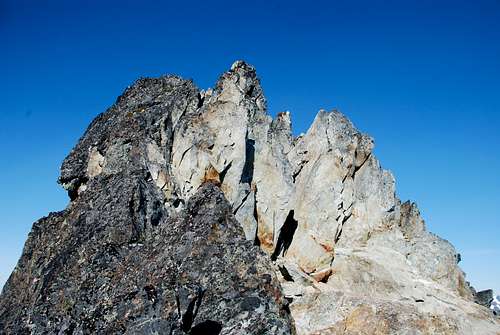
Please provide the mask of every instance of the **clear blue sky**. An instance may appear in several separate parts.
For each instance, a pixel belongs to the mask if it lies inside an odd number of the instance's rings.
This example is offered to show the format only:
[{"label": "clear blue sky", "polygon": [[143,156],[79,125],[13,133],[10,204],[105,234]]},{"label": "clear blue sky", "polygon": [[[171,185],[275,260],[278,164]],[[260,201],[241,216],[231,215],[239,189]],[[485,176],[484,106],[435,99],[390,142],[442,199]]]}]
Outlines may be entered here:
[{"label": "clear blue sky", "polygon": [[317,1],[303,2],[246,1],[242,2],[200,1],[157,1],[40,1],[0,0],[0,285],[4,282],[15,264],[33,222],[49,212],[63,209],[68,201],[66,194],[56,183],[60,164],[92,119],[112,104],[125,87],[141,76],[156,76],[171,72],[194,80],[201,89],[212,86],[219,75],[237,59],[244,59],[256,66],[269,102],[270,114],[287,109],[292,112],[295,133],[305,131],[319,109],[338,108],[350,117],[357,127],[373,136],[376,141],[376,153],[384,166],[396,175],[399,197],[417,201],[430,230],[451,241],[462,254],[462,265],[474,285],[480,289],[491,287],[500,293],[500,194],[500,0],[458,1]]}]

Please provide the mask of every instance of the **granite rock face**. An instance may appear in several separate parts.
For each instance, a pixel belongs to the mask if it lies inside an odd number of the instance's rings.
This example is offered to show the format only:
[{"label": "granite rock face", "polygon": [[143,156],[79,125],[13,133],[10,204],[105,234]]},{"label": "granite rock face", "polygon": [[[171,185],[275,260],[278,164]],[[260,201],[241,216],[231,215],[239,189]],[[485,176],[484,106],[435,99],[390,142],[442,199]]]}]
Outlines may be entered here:
[{"label": "granite rock face", "polygon": [[460,257],[451,244],[427,231],[416,205],[396,198],[394,176],[382,168],[372,152],[374,140],[359,131],[339,111],[320,111],[307,133],[293,138],[289,112],[280,113],[273,119],[266,112],[266,101],[254,68],[239,60],[220,77],[214,88],[200,92],[192,82],[173,76],[140,80],[130,87],[109,110],[97,117],[63,163],[59,181],[68,191],[71,201],[66,209],[35,222],[18,265],[4,288],[0,302],[0,333],[15,334],[25,333],[252,334],[500,334],[500,323],[487,308],[475,303],[477,297],[458,265]]}]

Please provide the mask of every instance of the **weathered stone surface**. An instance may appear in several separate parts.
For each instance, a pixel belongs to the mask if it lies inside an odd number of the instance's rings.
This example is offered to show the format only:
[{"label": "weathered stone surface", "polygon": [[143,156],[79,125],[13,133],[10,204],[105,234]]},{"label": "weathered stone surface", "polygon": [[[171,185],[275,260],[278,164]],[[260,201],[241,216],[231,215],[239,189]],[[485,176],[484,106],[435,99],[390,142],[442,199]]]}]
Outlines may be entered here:
[{"label": "weathered stone surface", "polygon": [[340,111],[320,111],[307,133],[292,137],[290,113],[282,112],[273,119],[266,113],[266,101],[254,68],[240,60],[221,76],[213,89],[200,91],[190,82],[174,76],[140,80],[126,90],[113,107],[96,118],[62,166],[60,180],[72,199],[67,209],[36,222],[18,265],[5,287],[0,300],[0,328],[6,333],[89,333],[292,334],[424,334],[500,334],[500,324],[487,308],[473,302],[477,297],[457,264],[460,257],[450,243],[428,232],[415,204],[397,199],[393,174],[383,169],[373,153],[373,139],[357,130]]},{"label": "weathered stone surface", "polygon": [[172,180],[170,163],[175,130],[181,127],[179,119],[195,118],[202,98],[192,83],[176,77],[140,80],[125,92],[113,107],[95,120],[63,164],[60,181],[67,188],[72,200],[67,209],[36,222],[26,244],[20,261],[4,288],[0,302],[0,333],[14,334],[67,333],[84,334],[107,333],[152,334],[288,334],[293,332],[293,324],[286,310],[279,283],[268,256],[246,239],[242,230],[222,192],[213,182],[199,183],[189,197],[180,198],[182,191]]},{"label": "weathered stone surface", "polygon": [[[193,334],[287,334],[291,332],[290,322],[285,311],[278,282],[266,256],[251,243],[245,241],[240,226],[231,213],[231,208],[218,188],[209,183],[202,186],[186,205],[186,210],[177,217],[159,222],[148,237],[124,236],[105,211],[84,206],[90,199],[83,198],[73,205],[73,210],[53,214],[36,223],[26,246],[24,255],[6,286],[0,307],[3,332],[15,334],[28,333],[144,333],[181,334],[189,331]],[[100,221],[108,226],[94,230]],[[147,196],[137,199],[146,202]],[[76,212],[76,206],[83,206]],[[120,204],[112,202],[112,207]]]}]

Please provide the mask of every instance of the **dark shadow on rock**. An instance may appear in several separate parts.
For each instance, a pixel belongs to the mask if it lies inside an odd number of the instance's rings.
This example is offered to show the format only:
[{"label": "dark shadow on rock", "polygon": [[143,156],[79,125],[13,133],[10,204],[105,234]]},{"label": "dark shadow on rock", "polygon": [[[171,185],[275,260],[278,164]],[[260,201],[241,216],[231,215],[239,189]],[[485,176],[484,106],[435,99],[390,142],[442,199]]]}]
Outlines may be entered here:
[{"label": "dark shadow on rock", "polygon": [[206,320],[198,324],[194,327],[191,330],[190,334],[193,335],[216,335],[220,334],[223,325],[218,322],[210,320]]},{"label": "dark shadow on rock", "polygon": [[277,242],[276,247],[271,257],[274,262],[280,254],[284,255],[290,246],[292,242],[294,234],[298,226],[298,222],[294,218],[294,212],[295,211],[291,210],[288,215],[281,229]]}]

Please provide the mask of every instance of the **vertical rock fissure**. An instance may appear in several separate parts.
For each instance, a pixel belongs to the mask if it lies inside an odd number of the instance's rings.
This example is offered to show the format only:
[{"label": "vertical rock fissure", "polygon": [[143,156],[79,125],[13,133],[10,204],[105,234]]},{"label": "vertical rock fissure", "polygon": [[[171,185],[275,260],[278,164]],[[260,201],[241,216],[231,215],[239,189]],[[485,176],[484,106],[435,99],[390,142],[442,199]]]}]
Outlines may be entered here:
[{"label": "vertical rock fissure", "polygon": [[219,174],[219,178],[221,185],[224,181],[224,179],[228,171],[231,168],[232,164],[232,160]]},{"label": "vertical rock fissure", "polygon": [[[173,123],[171,113],[168,113],[164,120],[163,119],[162,130],[162,141],[161,145],[165,145],[165,158],[168,162],[172,162],[172,157],[174,137],[175,133],[173,127]],[[170,171],[170,164],[167,164],[166,168]]]},{"label": "vertical rock fissure", "polygon": [[283,257],[291,244],[296,230],[298,226],[298,222],[294,218],[294,210],[290,210],[290,211],[280,231],[276,245],[276,248],[271,256],[271,260],[275,261],[281,253]]},{"label": "vertical rock fissure", "polygon": [[185,332],[188,332],[192,327],[192,325],[197,315],[203,298],[204,292],[204,290],[200,289],[199,289],[197,294],[196,295],[190,302],[186,310],[186,311],[182,317],[181,325],[181,329]]},{"label": "vertical rock fissure", "polygon": [[132,232],[131,239],[129,243],[136,243],[142,240],[145,227],[146,223],[145,216],[145,207],[142,189],[141,185],[139,184],[132,194],[128,204],[131,219],[132,227]]},{"label": "vertical rock fissure", "polygon": [[253,214],[255,221],[257,225],[256,226],[254,242],[254,245],[259,246],[261,245],[258,235],[259,227],[259,223],[257,205],[257,187],[255,187],[254,196],[254,205]]},{"label": "vertical rock fissure", "polygon": [[243,167],[242,174],[240,179],[240,183],[252,184],[254,171],[255,151],[255,140],[248,138],[248,131],[246,136],[245,151],[245,163]]}]

